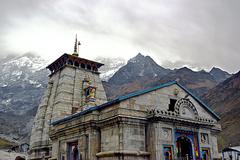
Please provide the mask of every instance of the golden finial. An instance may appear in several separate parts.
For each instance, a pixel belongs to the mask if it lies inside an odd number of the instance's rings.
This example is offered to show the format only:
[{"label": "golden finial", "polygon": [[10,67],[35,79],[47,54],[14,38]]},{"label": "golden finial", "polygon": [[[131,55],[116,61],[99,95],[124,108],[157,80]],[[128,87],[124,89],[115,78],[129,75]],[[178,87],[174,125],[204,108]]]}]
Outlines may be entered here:
[{"label": "golden finial", "polygon": [[74,49],[74,53],[72,55],[76,56],[80,55],[78,54],[79,52],[79,45],[81,45],[80,41],[77,40],[77,33],[76,35]]}]

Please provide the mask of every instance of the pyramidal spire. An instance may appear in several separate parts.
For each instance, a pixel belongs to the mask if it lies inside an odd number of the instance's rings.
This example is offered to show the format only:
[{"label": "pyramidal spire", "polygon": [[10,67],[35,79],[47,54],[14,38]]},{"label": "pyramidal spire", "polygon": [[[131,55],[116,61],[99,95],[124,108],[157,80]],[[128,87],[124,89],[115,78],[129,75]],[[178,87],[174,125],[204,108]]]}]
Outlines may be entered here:
[{"label": "pyramidal spire", "polygon": [[77,40],[77,33],[76,35],[74,49],[74,53],[71,55],[78,56],[79,54],[79,45],[81,45],[80,41]]}]

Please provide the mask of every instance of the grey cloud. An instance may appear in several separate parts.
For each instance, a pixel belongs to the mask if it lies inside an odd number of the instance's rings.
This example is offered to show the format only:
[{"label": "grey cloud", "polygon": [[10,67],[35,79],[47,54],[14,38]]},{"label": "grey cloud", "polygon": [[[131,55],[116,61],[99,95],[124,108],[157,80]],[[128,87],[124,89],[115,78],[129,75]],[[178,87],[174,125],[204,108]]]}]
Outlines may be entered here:
[{"label": "grey cloud", "polygon": [[26,21],[26,23],[29,19],[30,18],[35,16],[39,16],[41,9],[44,5],[46,5],[47,0],[40,0],[42,1],[34,0],[1,0],[1,4],[0,7],[1,13],[0,17],[1,27],[12,27],[10,26],[14,24],[14,21]]},{"label": "grey cloud", "polygon": [[[235,72],[240,69],[237,61],[240,59],[240,54],[238,53],[240,50],[238,43],[239,39],[239,23],[237,20],[239,17],[239,1],[236,0],[231,2],[227,1],[181,1],[176,7],[170,16],[164,16],[161,21],[161,14],[154,18],[144,17],[149,19],[145,20],[140,17],[135,17],[139,26],[136,38],[134,41],[142,46],[144,45],[154,50],[160,56],[163,54],[161,48],[170,52],[173,56],[175,55],[199,65],[205,68],[208,68],[212,65],[216,65],[226,69],[229,71]],[[158,22],[156,24],[157,17],[159,18]],[[139,21],[143,22],[139,25]]]},{"label": "grey cloud", "polygon": [[[208,71],[214,67],[218,67],[219,69],[219,66],[205,65],[204,65],[200,63],[188,61],[179,61],[173,62],[166,60],[167,61],[163,61],[162,66],[167,68],[174,69],[181,68],[187,66],[185,67],[189,67],[194,70],[206,70]],[[224,69],[220,67],[220,68],[224,70]]]},{"label": "grey cloud", "polygon": [[[133,0],[129,1],[125,0],[119,1],[115,0],[111,1],[105,1],[93,0],[83,1],[71,0],[67,1],[59,0],[8,0],[1,2],[0,9],[3,14],[0,15],[0,32],[1,36],[0,41],[4,43],[4,30],[17,29],[16,19],[24,23],[28,24],[28,19],[41,17],[43,21],[47,20],[70,29],[80,29],[99,34],[109,35],[123,38],[140,48],[146,48],[154,52],[160,59],[164,55],[169,55],[173,57],[177,57],[181,59],[177,64],[169,59],[169,63],[163,62],[171,67],[180,67],[185,63],[193,67],[204,68],[210,68],[213,66],[218,66],[231,72],[235,72],[240,69],[239,64],[240,56],[239,52],[240,48],[238,44],[240,40],[240,21],[239,23],[240,0],[203,0],[199,1],[187,0],[167,0],[141,1]],[[3,50],[4,46],[0,44],[0,48]]]}]

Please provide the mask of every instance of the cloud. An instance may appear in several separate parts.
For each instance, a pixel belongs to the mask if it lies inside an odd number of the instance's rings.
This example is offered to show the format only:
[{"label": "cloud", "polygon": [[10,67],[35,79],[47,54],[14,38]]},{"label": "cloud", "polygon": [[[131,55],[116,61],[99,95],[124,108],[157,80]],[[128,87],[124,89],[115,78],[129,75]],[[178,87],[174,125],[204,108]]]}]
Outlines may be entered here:
[{"label": "cloud", "polygon": [[108,1],[90,0],[86,1],[68,0],[43,0],[39,1],[27,0],[4,0],[1,4],[0,8],[2,13],[0,16],[0,44],[1,54],[8,52],[26,52],[30,51],[39,52],[39,55],[48,56],[51,52],[54,58],[58,57],[61,52],[71,52],[73,41],[73,35],[77,32],[80,38],[83,42],[81,49],[84,56],[109,56],[130,58],[139,52],[143,52],[152,56],[161,64],[173,67],[184,65],[178,62],[183,62],[196,68],[210,69],[214,65],[225,69],[231,72],[235,72],[239,70],[240,48],[238,44],[240,40],[240,34],[239,30],[240,26],[239,17],[240,7],[240,1],[236,0],[203,0],[199,1],[185,0],[156,0],[150,1],[144,0],[140,2],[136,0]]}]

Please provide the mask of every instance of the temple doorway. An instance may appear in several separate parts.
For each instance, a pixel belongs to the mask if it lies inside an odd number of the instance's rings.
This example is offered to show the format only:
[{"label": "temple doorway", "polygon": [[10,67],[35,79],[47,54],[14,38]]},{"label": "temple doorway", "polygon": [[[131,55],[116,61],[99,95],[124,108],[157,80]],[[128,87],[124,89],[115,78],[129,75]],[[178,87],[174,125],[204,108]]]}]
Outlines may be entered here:
[{"label": "temple doorway", "polygon": [[210,149],[208,148],[202,148],[202,160],[210,160],[211,159],[210,154]]},{"label": "temple doorway", "polygon": [[177,145],[176,144],[177,149],[177,157],[180,159],[187,160],[191,160],[193,159],[192,150],[192,144],[190,139],[185,136],[181,136],[177,139],[177,143],[176,141]]},{"label": "temple doorway", "polygon": [[68,157],[67,155],[68,159],[69,160],[80,160],[79,155],[78,142],[76,141],[77,142],[72,142],[68,143]]}]

